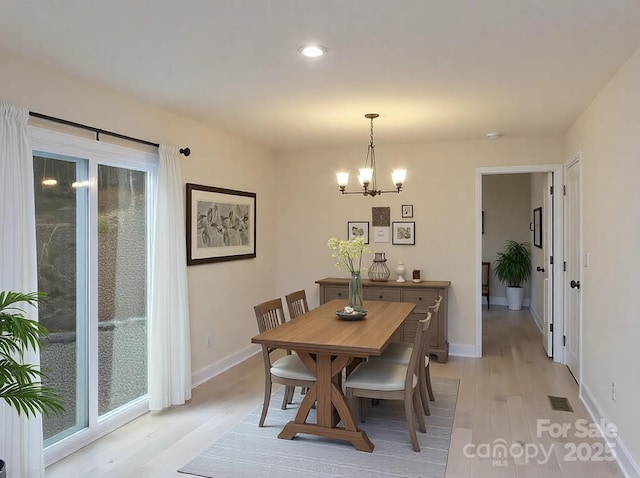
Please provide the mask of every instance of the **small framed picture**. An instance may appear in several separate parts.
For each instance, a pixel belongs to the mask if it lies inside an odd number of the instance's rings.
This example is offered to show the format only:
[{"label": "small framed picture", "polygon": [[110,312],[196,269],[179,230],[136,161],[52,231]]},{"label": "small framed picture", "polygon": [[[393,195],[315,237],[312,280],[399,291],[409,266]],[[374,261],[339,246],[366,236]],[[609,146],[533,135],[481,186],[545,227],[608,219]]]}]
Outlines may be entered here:
[{"label": "small framed picture", "polygon": [[365,244],[369,244],[369,221],[348,221],[348,231],[347,238],[350,240],[357,237],[363,236],[365,239]]},{"label": "small framed picture", "polygon": [[542,243],[542,232],[543,234],[542,225],[542,207],[538,207],[533,210],[533,242],[535,247],[542,248],[543,244]]},{"label": "small framed picture", "polygon": [[413,205],[403,205],[401,206],[402,218],[413,218]]},{"label": "small framed picture", "polygon": [[373,242],[378,243],[388,243],[389,239],[390,227],[388,226],[373,226]]},{"label": "small framed picture", "polygon": [[392,222],[392,244],[397,245],[415,245],[415,222],[401,221],[403,222]]}]

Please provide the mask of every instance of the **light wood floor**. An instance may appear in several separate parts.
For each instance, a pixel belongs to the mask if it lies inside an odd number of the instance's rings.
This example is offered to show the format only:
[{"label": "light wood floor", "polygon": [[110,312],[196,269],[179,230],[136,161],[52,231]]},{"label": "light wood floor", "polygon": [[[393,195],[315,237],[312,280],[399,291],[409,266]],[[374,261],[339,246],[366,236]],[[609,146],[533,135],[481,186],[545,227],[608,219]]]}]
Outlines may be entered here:
[{"label": "light wood floor", "polygon": [[[591,421],[578,396],[578,388],[567,368],[547,358],[542,348],[540,335],[527,310],[517,312],[495,307],[484,311],[483,359],[451,358],[447,364],[432,363],[432,375],[460,378],[460,386],[449,456],[446,478],[497,477],[539,478],[623,477],[615,463],[590,461],[570,461],[573,443],[581,446],[581,453],[598,451],[594,441],[573,437],[575,421],[581,418]],[[176,471],[262,403],[263,368],[258,355],[195,389],[190,404],[159,413],[149,413],[46,469],[46,478],[105,477],[186,477]],[[567,438],[552,439],[548,433],[537,433],[537,419],[549,419],[551,423],[567,423],[573,427]],[[550,409],[547,395],[567,397],[576,413],[555,412]],[[499,442],[511,448],[514,456],[506,459],[477,456],[499,451]],[[524,447],[540,454],[528,460],[517,456]],[[542,450],[551,454],[547,462],[543,461]]]}]

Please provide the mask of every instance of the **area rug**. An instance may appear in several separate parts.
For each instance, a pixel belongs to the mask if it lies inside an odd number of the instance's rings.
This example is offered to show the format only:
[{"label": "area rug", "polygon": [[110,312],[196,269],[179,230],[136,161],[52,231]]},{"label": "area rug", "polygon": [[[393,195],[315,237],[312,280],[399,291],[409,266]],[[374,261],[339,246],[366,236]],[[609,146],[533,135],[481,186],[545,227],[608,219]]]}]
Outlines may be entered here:
[{"label": "area rug", "polygon": [[[299,434],[292,440],[282,440],[277,438],[284,425],[295,417],[301,397],[297,390],[293,403],[285,410],[280,410],[283,388],[273,394],[264,427],[257,426],[261,410],[260,406],[178,472],[208,478],[325,478],[330,477],[387,478],[396,477],[419,478],[441,478],[445,476],[448,452],[458,391],[459,379],[433,377],[432,382],[436,402],[430,402],[431,416],[426,417],[427,434],[417,432],[421,453],[414,452],[410,442],[402,401],[381,401],[375,406],[368,405],[366,423],[358,423],[360,428],[364,429],[375,446],[373,453],[358,452],[350,443],[309,435]],[[312,410],[309,421],[316,421]]]}]

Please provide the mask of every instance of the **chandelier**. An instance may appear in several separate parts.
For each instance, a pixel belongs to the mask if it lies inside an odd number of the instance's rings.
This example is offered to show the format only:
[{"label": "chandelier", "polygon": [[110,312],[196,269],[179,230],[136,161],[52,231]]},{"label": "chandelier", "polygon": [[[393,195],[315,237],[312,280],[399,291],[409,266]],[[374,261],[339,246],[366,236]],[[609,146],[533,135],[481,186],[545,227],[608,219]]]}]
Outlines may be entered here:
[{"label": "chandelier", "polygon": [[373,131],[373,120],[379,116],[379,114],[373,113],[365,114],[365,118],[370,119],[370,142],[368,146],[367,154],[364,167],[359,170],[358,178],[362,187],[362,191],[347,191],[349,173],[339,171],[336,175],[341,194],[360,194],[373,197],[380,194],[387,193],[400,193],[406,177],[406,169],[398,169],[393,171],[392,178],[396,188],[395,190],[381,190],[377,189],[376,176],[375,149]]}]

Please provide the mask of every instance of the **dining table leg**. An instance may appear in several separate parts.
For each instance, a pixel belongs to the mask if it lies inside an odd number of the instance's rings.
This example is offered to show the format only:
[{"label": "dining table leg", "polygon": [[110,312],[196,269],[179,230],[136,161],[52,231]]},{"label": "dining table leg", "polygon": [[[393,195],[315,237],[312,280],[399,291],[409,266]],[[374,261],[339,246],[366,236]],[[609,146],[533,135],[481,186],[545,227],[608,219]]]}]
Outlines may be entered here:
[{"label": "dining table leg", "polygon": [[[360,451],[373,452],[374,446],[365,432],[357,427],[352,408],[347,401],[340,385],[340,376],[342,371],[353,359],[349,356],[324,354],[320,353],[312,354],[297,350],[298,355],[302,361],[316,377],[316,383],[305,395],[294,420],[287,423],[278,437],[284,439],[292,439],[298,433],[313,434],[329,438],[350,441],[356,449]],[[316,423],[306,423],[309,413],[314,403],[316,403]],[[342,427],[337,426],[341,420]]]}]

